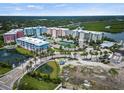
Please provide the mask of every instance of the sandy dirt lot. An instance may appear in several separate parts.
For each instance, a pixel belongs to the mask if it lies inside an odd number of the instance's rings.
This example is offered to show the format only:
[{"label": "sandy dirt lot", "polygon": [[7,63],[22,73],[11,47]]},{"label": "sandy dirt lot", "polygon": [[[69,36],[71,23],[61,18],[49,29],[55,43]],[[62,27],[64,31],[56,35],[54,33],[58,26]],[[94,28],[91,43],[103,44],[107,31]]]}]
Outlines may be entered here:
[{"label": "sandy dirt lot", "polygon": [[[124,88],[124,68],[120,69],[116,69],[116,70],[118,73],[114,75],[110,74],[108,69],[105,69],[99,66],[95,67],[93,66],[80,66],[82,65],[74,66],[70,66],[72,65],[63,67],[63,70],[61,76],[62,76],[64,80],[63,82],[63,86],[69,89],[83,89],[98,90],[123,90]],[[83,87],[84,81],[88,81],[90,86],[87,89],[84,85]]]}]

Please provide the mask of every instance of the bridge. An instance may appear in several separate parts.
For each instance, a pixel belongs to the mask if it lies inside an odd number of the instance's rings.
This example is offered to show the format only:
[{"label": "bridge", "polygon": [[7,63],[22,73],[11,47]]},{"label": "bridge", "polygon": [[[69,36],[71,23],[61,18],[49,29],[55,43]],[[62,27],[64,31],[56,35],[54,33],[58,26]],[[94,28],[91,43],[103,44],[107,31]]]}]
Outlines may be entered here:
[{"label": "bridge", "polygon": [[[26,66],[29,65],[29,62],[34,60],[33,59],[32,57],[31,59],[30,59],[21,65],[22,66],[17,67],[4,75],[4,76],[0,78],[0,90],[12,90],[13,88],[14,83],[20,78],[24,76],[24,74],[26,74],[27,73]],[[73,58],[72,55],[62,55],[58,54],[60,55],[55,55],[42,58],[41,59],[37,58],[37,60],[36,64],[34,64],[36,63],[32,64],[32,69],[35,70],[39,67],[53,59],[58,58],[62,58],[62,57],[66,58],[64,57],[69,58]]]}]

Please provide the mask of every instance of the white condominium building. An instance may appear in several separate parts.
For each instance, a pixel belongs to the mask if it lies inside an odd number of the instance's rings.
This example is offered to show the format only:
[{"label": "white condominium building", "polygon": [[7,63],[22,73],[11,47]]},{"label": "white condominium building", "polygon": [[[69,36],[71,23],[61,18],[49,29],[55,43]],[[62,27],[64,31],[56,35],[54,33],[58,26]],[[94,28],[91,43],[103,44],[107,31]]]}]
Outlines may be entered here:
[{"label": "white condominium building", "polygon": [[101,32],[97,32],[84,30],[80,30],[78,31],[79,33],[79,45],[82,49],[83,47],[86,43],[86,42],[95,41],[96,43],[97,40],[101,40],[103,36],[103,33]]},{"label": "white condominium building", "polygon": [[38,51],[43,50],[44,50],[48,48],[49,48],[49,42],[36,38],[28,37],[23,37],[16,39],[17,46],[18,44],[19,46],[29,50],[35,51],[36,50],[40,50]]}]

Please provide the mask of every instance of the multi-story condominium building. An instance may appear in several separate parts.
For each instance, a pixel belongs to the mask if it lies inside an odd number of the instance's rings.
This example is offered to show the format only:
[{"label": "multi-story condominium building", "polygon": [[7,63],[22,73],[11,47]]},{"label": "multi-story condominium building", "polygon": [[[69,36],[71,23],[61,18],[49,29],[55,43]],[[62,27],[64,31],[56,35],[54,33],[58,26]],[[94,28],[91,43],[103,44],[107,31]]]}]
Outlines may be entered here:
[{"label": "multi-story condominium building", "polygon": [[61,37],[59,36],[64,36],[68,35],[70,31],[68,30],[70,29],[60,28],[52,27],[51,29],[51,27],[47,29],[47,34],[49,34],[54,38]]},{"label": "multi-story condominium building", "polygon": [[47,30],[47,34],[49,34],[54,38],[56,38],[60,36],[67,36],[72,35],[72,37],[76,38],[74,37],[79,36],[79,34],[78,29],[74,30],[70,30],[66,28],[58,28],[52,27],[54,28],[48,28]]},{"label": "multi-story condominium building", "polygon": [[101,32],[88,31],[84,30],[80,30],[78,31],[79,33],[79,45],[81,48],[87,43],[85,42],[95,41],[96,43],[97,40],[101,40],[103,36],[103,33]]},{"label": "multi-story condominium building", "polygon": [[18,45],[26,49],[34,51],[38,50],[38,51],[47,49],[49,47],[49,43],[40,39],[36,38],[28,37],[21,37],[23,38],[18,38],[16,41],[17,45]]},{"label": "multi-story condominium building", "polygon": [[79,37],[79,31],[77,29],[75,30],[70,31],[73,32],[71,34],[73,38],[78,37]]},{"label": "multi-story condominium building", "polygon": [[29,36],[40,37],[42,34],[47,32],[47,28],[44,26],[38,26],[36,27],[28,27],[24,28],[24,34],[25,36]]},{"label": "multi-story condominium building", "polygon": [[4,41],[6,43],[8,43],[15,42],[17,38],[23,37],[24,36],[23,29],[13,29],[3,35]]}]

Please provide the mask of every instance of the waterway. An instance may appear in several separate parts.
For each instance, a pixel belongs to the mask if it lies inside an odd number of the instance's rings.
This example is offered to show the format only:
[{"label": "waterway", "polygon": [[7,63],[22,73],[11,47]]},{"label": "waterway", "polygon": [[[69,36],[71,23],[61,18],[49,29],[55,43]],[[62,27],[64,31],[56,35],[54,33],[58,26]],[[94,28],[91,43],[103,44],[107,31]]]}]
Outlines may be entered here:
[{"label": "waterway", "polygon": [[108,36],[106,37],[111,38],[115,40],[116,41],[118,41],[123,40],[124,42],[124,32],[118,33],[105,33],[104,31],[104,36]]},{"label": "waterway", "polygon": [[28,59],[29,58],[25,56],[18,53],[13,49],[11,50],[3,49],[1,50],[0,51],[0,62],[2,62],[10,65],[14,65],[15,67],[21,65],[23,63],[25,62],[23,61]]}]

